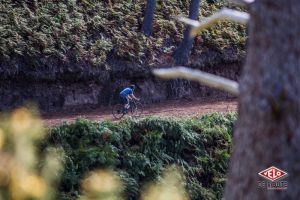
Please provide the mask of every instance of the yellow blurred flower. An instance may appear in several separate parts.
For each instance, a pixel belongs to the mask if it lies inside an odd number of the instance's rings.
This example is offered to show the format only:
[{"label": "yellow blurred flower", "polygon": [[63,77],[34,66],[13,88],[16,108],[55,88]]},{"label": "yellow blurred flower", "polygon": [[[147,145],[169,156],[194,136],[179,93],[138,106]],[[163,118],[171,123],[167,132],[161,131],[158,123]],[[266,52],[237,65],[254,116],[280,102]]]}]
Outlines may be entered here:
[{"label": "yellow blurred flower", "polygon": [[16,174],[12,174],[12,183],[11,194],[13,195],[13,199],[22,199],[25,197],[37,198],[41,198],[44,195],[47,188],[45,182],[41,177],[34,175],[26,175],[26,172],[22,170],[19,167],[19,171],[13,170],[12,173],[17,172]]},{"label": "yellow blurred flower", "polygon": [[0,150],[1,150],[4,144],[5,140],[5,138],[4,133],[2,129],[0,129]]},{"label": "yellow blurred flower", "polygon": [[[0,186],[4,188],[0,192],[0,199],[5,195],[6,199],[18,200],[35,199],[51,199],[53,194],[54,194],[55,188],[49,187],[56,183],[57,177],[54,176],[58,173],[59,163],[58,154],[52,154],[51,158],[48,154],[50,160],[52,162],[45,162],[45,166],[40,169],[37,153],[36,139],[42,138],[46,133],[43,127],[42,120],[38,117],[37,112],[31,111],[25,108],[20,108],[9,114],[4,114],[0,120]],[[3,148],[5,144],[5,149]]]},{"label": "yellow blurred flower", "polygon": [[29,111],[25,108],[20,108],[16,110],[12,113],[11,120],[11,127],[13,132],[17,134],[26,132],[30,127],[32,124],[32,117]]},{"label": "yellow blurred flower", "polygon": [[162,186],[153,186],[149,188],[147,192],[143,194],[142,200],[188,200],[188,198],[184,195],[181,194],[178,190],[170,188],[171,187],[166,186],[160,187]]},{"label": "yellow blurred flower", "polygon": [[10,119],[11,127],[12,132],[17,135],[24,134],[28,134],[34,138],[35,139],[43,137],[43,123],[41,119],[35,116],[26,108],[20,108],[15,110],[12,114]]},{"label": "yellow blurred flower", "polygon": [[120,187],[120,183],[117,177],[114,173],[110,171],[98,170],[99,171],[92,172],[82,183],[82,187],[85,192],[96,193],[116,192]]},{"label": "yellow blurred flower", "polygon": [[[24,178],[19,180],[19,187],[20,191],[14,191],[14,193],[16,193],[20,192],[24,194],[24,196],[34,197],[35,198],[39,198],[43,196],[46,190],[46,185],[44,181],[41,177],[34,175],[28,175],[30,176],[25,176]],[[18,184],[17,182],[16,184]]]},{"label": "yellow blurred flower", "polygon": [[8,185],[9,181],[9,171],[8,173],[7,169],[2,168],[2,165],[0,168],[0,186],[4,186]]},{"label": "yellow blurred flower", "polygon": [[168,199],[175,200],[187,200],[189,199],[185,192],[182,182],[183,182],[182,177],[182,176],[176,168],[170,168],[165,172],[163,176],[163,180],[159,183],[153,184],[149,187],[147,188],[146,192],[144,192],[142,196],[142,200],[170,200]]}]

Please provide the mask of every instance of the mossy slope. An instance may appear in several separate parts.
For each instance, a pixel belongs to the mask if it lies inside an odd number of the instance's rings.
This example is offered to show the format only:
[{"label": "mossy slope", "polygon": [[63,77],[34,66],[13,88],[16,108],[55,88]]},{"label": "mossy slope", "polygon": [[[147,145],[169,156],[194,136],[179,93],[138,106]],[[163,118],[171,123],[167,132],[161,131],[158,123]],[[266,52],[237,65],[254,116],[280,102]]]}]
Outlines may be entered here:
[{"label": "mossy slope", "polygon": [[[146,0],[129,0],[125,1],[115,0],[111,9],[107,1],[99,0],[65,0],[61,1],[51,0],[16,1],[2,0],[0,7],[0,67],[19,70],[23,65],[35,68],[60,66],[64,68],[72,67],[75,63],[81,66],[83,71],[88,66],[92,66],[107,70],[110,70],[115,60],[120,60],[143,66],[158,66],[172,63],[172,54],[181,41],[184,25],[173,20],[173,16],[183,15],[187,17],[189,1],[171,0],[157,1],[157,7],[155,16],[153,37],[147,38],[140,32]],[[237,61],[243,56],[246,37],[245,27],[232,23],[221,23],[211,29],[206,31],[196,38],[195,47],[192,52],[192,58],[207,57],[205,64],[212,62],[211,56],[207,56],[207,51],[217,53],[217,63]],[[200,10],[200,18],[207,17],[223,6],[232,7],[225,1],[201,1]],[[198,64],[204,64],[202,59]]]}]

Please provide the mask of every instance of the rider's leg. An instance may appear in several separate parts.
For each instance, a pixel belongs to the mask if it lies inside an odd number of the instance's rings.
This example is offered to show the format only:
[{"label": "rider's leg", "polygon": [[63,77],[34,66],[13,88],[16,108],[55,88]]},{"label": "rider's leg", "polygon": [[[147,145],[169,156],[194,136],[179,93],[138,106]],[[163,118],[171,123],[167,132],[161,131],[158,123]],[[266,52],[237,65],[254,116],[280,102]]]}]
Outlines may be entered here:
[{"label": "rider's leg", "polygon": [[122,96],[120,96],[120,105],[121,103],[124,107],[125,110],[126,108],[126,104],[127,106],[128,102],[126,98]]},{"label": "rider's leg", "polygon": [[130,106],[128,97],[126,97],[126,100],[125,109],[129,109]]}]

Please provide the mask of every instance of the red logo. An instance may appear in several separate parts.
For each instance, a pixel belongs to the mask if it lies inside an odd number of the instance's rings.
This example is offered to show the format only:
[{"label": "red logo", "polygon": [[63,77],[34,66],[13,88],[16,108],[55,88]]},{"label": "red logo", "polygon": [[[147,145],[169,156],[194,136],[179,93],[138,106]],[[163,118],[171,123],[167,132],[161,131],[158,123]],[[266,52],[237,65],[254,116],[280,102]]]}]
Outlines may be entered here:
[{"label": "red logo", "polygon": [[271,181],[274,181],[279,179],[287,175],[287,172],[284,171],[277,168],[273,166],[260,172],[257,174],[260,175],[262,177]]}]

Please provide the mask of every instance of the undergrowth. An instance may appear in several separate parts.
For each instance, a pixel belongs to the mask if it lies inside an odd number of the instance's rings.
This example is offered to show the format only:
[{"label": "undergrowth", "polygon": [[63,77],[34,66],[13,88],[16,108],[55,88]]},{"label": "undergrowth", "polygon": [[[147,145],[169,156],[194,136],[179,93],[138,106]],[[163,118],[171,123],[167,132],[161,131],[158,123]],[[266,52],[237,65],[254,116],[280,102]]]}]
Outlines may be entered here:
[{"label": "undergrowth", "polygon": [[[172,54],[181,41],[185,27],[182,23],[174,21],[173,17],[180,15],[188,16],[189,1],[171,0],[157,1],[157,6],[153,28],[154,32],[152,37],[147,38],[140,31],[142,25],[145,6],[145,0],[114,0],[111,8],[108,1],[98,0],[65,0],[61,1],[51,0],[35,0],[29,1],[13,0],[2,0],[0,6],[0,58],[13,66],[17,66],[14,59],[25,59],[30,67],[38,67],[48,64],[47,59],[58,60],[62,63],[82,63],[94,66],[110,68],[107,62],[110,58],[116,58],[144,65],[164,64],[172,59]],[[244,26],[227,22],[223,22],[204,32],[196,38],[196,42],[192,54],[197,55],[212,50],[222,53],[224,49],[235,49],[236,54],[243,54],[245,47],[246,34]],[[220,8],[226,6],[232,7],[225,0],[215,1],[201,1],[200,8],[200,19],[209,16]]]},{"label": "undergrowth", "polygon": [[213,113],[199,118],[183,120],[164,118],[151,117],[140,120],[126,120],[119,123],[114,123],[109,121],[97,122],[81,119],[71,124],[63,124],[49,130],[48,138],[43,143],[42,150],[53,146],[60,148],[65,152],[63,162],[65,167],[60,184],[59,189],[58,199],[75,199],[80,193],[80,181],[88,171],[100,168],[110,169],[116,171],[123,182],[125,186],[124,195],[127,199],[138,199],[141,190],[143,186],[151,181],[160,180],[162,170],[168,166],[175,164],[181,169],[185,176],[185,187],[191,199],[221,199],[225,183],[231,149],[231,141],[233,129],[233,125],[236,119],[236,113],[221,114]]}]

